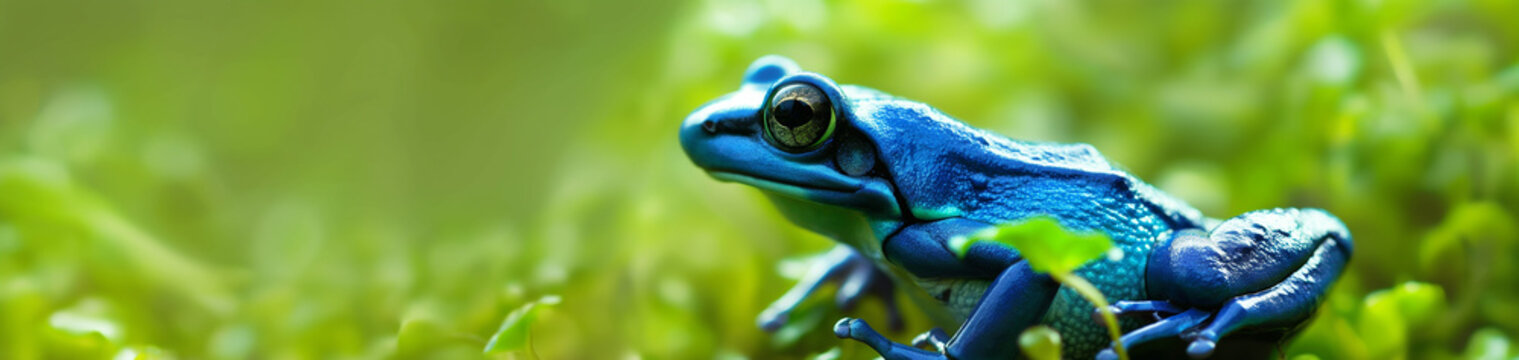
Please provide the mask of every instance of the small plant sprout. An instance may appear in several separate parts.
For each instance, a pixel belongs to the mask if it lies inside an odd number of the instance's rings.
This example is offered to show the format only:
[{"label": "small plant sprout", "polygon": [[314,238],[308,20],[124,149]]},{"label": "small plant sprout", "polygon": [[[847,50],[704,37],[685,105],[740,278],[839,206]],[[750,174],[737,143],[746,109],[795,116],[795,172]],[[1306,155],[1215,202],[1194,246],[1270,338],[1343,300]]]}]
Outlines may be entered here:
[{"label": "small plant sprout", "polygon": [[[1025,221],[1005,224],[983,230],[969,237],[957,237],[950,240],[949,247],[958,256],[963,258],[972,245],[978,242],[988,242],[1014,247],[1034,271],[1047,274],[1060,283],[1074,290],[1099,309],[1106,309],[1109,304],[1099,290],[1088,281],[1074,274],[1075,270],[1084,264],[1105,255],[1112,256],[1109,250],[1114,248],[1109,237],[1101,233],[1087,232],[1069,232],[1051,217],[1036,217]],[[1121,334],[1116,317],[1111,312],[1103,311],[1101,313],[1113,342],[1113,346],[1120,360],[1129,358],[1121,342]],[[1043,335],[1025,333],[1024,337]],[[1029,346],[1024,346],[1025,353],[1031,350]],[[1029,355],[1036,358],[1043,355]]]},{"label": "small plant sprout", "polygon": [[487,354],[505,352],[521,351],[526,350],[531,353],[531,325],[540,309],[561,303],[561,298],[556,295],[547,295],[536,301],[527,303],[508,314],[501,326],[488,342],[483,352]]}]

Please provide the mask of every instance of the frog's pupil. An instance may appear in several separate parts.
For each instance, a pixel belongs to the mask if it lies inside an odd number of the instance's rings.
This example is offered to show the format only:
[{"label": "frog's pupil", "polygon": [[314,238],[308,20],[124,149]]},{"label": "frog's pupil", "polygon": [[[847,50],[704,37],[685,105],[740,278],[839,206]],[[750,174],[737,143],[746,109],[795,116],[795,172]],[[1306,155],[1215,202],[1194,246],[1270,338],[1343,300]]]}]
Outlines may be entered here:
[{"label": "frog's pupil", "polygon": [[796,99],[787,99],[776,105],[774,112],[777,121],[781,124],[787,127],[796,127],[807,123],[813,116],[813,109],[806,103]]}]

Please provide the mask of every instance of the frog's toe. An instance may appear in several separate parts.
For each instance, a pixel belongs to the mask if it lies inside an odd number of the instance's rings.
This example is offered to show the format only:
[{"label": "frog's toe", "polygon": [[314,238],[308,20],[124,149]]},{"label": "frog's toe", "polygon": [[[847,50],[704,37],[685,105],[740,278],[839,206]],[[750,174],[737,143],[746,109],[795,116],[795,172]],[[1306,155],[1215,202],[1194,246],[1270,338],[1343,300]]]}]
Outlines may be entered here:
[{"label": "frog's toe", "polygon": [[757,324],[763,331],[770,332],[775,332],[785,325],[789,318],[789,309],[781,310],[766,309],[757,318]]},{"label": "frog's toe", "polygon": [[887,348],[891,343],[890,341],[870,327],[866,322],[860,319],[846,317],[837,322],[834,327],[834,332],[837,337],[851,339],[862,342],[871,347],[877,349]]},{"label": "frog's toe", "polygon": [[847,338],[862,342],[873,349],[885,359],[890,360],[941,360],[946,358],[941,353],[928,351],[893,342],[878,333],[862,320],[853,318],[844,318],[835,324],[834,331],[839,338]]},{"label": "frog's toe", "polygon": [[845,317],[838,321],[834,327],[834,332],[837,337],[857,340],[868,344],[878,341],[885,341],[884,337],[870,327],[865,321],[855,318]]},{"label": "frog's toe", "polygon": [[1188,347],[1187,352],[1190,357],[1194,359],[1205,359],[1212,355],[1217,345],[1216,339],[1210,339],[1200,335],[1198,338],[1194,339]]},{"label": "frog's toe", "polygon": [[862,323],[861,320],[853,318],[846,317],[839,320],[834,326],[834,333],[839,338],[854,338],[854,329],[857,323]]}]

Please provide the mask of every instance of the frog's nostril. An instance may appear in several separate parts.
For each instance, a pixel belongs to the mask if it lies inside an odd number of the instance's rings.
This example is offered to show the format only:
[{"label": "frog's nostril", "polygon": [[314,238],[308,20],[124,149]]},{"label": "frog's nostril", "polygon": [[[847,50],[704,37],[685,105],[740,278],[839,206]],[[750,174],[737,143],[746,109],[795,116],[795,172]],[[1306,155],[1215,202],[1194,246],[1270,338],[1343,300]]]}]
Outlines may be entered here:
[{"label": "frog's nostril", "polygon": [[701,126],[703,130],[710,134],[712,133],[716,133],[717,129],[717,122],[712,119],[707,119],[702,122]]}]

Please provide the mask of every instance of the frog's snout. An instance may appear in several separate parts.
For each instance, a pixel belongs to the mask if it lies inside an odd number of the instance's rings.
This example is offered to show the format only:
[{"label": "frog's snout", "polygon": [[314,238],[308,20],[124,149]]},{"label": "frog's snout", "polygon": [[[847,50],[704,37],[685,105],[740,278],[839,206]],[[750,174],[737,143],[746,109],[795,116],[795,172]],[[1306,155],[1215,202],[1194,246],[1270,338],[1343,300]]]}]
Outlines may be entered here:
[{"label": "frog's snout", "polygon": [[681,135],[684,141],[687,137],[712,136],[725,134],[738,135],[745,135],[755,132],[753,128],[757,123],[756,118],[758,110],[752,107],[734,106],[728,105],[728,99],[720,99],[694,111],[685,119]]},{"label": "frog's snout", "polygon": [[720,120],[713,118],[710,113],[703,108],[695,111],[684,120],[679,132],[679,138],[681,146],[688,156],[699,165],[703,165],[699,158],[717,135],[719,131]]},{"label": "frog's snout", "polygon": [[[715,133],[716,129],[715,120],[710,123],[707,118],[700,116],[701,110],[697,110],[696,112],[688,116],[682,124],[679,130],[678,138],[682,148],[690,159],[697,162],[697,148],[703,140]],[[702,165],[698,160],[697,165]]]},{"label": "frog's snout", "polygon": [[751,137],[756,133],[756,123],[754,118],[758,112],[753,106],[744,106],[742,102],[731,96],[716,100],[697,109],[685,118],[679,132],[680,143],[686,154],[699,166],[706,168],[728,164],[733,160],[752,157],[757,154],[742,154],[739,149],[752,150],[755,141]]}]

